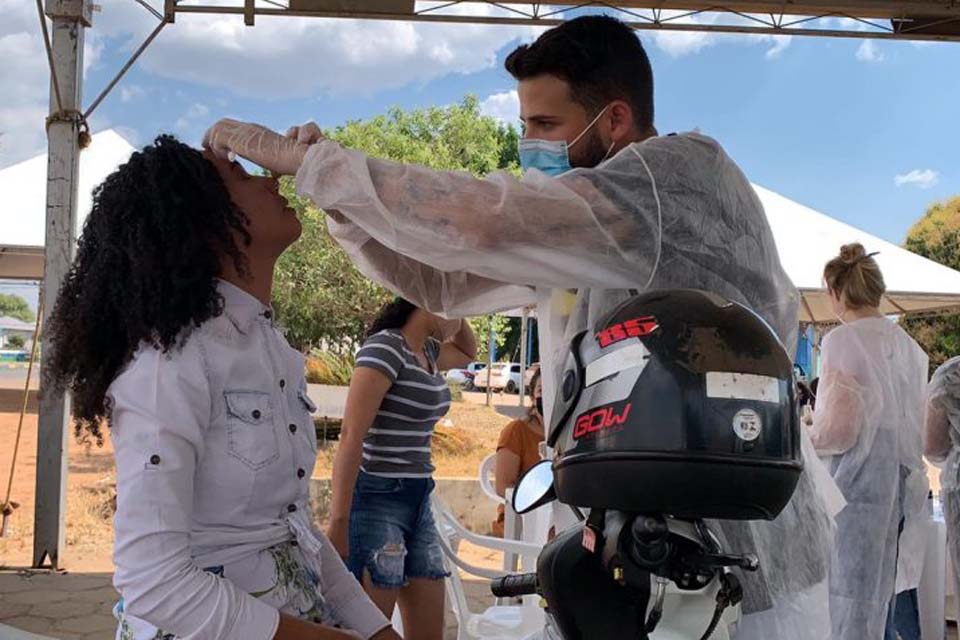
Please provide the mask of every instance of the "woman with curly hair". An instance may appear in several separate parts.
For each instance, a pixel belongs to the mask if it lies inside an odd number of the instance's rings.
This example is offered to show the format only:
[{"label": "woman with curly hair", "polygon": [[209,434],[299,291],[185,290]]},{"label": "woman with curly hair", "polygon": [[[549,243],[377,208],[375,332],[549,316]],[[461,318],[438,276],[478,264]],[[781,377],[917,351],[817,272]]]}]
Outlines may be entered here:
[{"label": "woman with curly hair", "polygon": [[270,304],[274,262],[300,235],[301,225],[272,178],[249,175],[242,167],[161,135],[98,186],[72,268],[58,298],[49,327],[54,352],[47,383],[72,392],[77,434],[101,439],[100,423],[109,424],[117,465],[117,510],[115,518],[115,585],[120,594],[118,639],[293,639],[399,638],[347,570],[328,540],[310,524],[308,488],[317,450],[301,356],[288,345],[275,324]]}]

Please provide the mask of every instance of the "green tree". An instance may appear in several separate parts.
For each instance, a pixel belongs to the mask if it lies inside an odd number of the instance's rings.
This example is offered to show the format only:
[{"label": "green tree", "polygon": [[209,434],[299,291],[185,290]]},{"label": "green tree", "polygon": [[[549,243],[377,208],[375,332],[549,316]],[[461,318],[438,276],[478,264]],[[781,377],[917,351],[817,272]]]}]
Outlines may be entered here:
[{"label": "green tree", "polygon": [[[960,195],[947,201],[934,204],[910,230],[904,248],[955,270],[960,270]],[[931,372],[948,359],[960,354],[960,313],[933,317],[904,320],[904,327],[929,355]]]},{"label": "green tree", "polygon": [[35,321],[35,315],[24,298],[13,294],[0,294],[0,316],[7,316],[15,318],[25,322],[31,323]]},{"label": "green tree", "polygon": [[513,124],[501,124],[498,129],[497,135],[500,148],[500,155],[499,168],[505,169],[510,171],[516,175],[520,176],[519,143],[520,137],[519,133]]},{"label": "green tree", "polygon": [[14,349],[23,349],[26,342],[24,337],[20,335],[14,335],[10,336],[7,342],[9,348]]},{"label": "green tree", "polygon": [[503,348],[509,336],[509,318],[500,315],[471,318],[469,322],[476,336],[478,348],[477,361],[486,362],[490,338],[489,334],[492,323],[498,359],[503,359]]},{"label": "green tree", "polygon": [[[296,196],[292,181],[284,180],[281,190],[297,211],[304,228],[301,239],[283,255],[277,266],[273,299],[280,320],[292,345],[304,351],[321,346],[335,350],[352,349],[362,338],[364,329],[392,294],[363,277],[327,232],[325,214],[306,200]],[[493,118],[480,115],[478,99],[469,95],[458,105],[410,110],[393,108],[386,114],[363,121],[349,122],[326,134],[347,147],[363,151],[372,156],[444,170],[462,170],[481,176],[498,169],[519,172],[516,145],[517,133],[513,127],[500,125]],[[484,328],[486,319],[477,319],[477,327]]]}]

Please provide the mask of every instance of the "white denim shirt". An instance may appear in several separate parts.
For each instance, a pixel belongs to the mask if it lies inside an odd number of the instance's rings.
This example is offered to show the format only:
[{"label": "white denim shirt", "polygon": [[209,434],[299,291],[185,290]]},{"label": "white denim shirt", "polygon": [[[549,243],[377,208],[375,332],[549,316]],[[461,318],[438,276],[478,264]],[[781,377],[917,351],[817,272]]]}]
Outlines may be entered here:
[{"label": "white denim shirt", "polygon": [[275,636],[280,612],[342,625],[367,639],[389,624],[345,567],[328,539],[313,526],[309,510],[309,486],[316,455],[316,441],[301,355],[290,347],[273,323],[272,310],[239,288],[221,281],[217,287],[224,299],[224,312],[191,332],[181,347],[166,354],[144,344],[108,390],[112,406],[112,435],[117,467],[117,510],[115,518],[115,585],[122,598],[122,637],[139,638],[144,627],[192,640],[266,640]]}]

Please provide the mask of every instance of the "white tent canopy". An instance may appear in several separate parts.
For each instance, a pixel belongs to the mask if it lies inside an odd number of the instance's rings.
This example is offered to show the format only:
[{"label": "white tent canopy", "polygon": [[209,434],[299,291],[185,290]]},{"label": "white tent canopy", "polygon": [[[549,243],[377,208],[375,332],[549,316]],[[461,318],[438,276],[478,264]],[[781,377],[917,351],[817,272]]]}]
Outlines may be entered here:
[{"label": "white tent canopy", "polygon": [[880,252],[875,257],[883,273],[888,292],[880,309],[889,315],[933,313],[943,311],[960,311],[960,273],[860,230],[754,184],[755,190],[763,203],[778,249],[783,266],[802,296],[800,322],[835,323],[836,318],[831,309],[822,281],[823,266],[838,254],[841,245],[859,241],[869,252]]},{"label": "white tent canopy", "polygon": [[[868,252],[880,251],[876,258],[883,272],[888,291],[881,310],[890,315],[914,315],[949,311],[960,312],[960,273],[798,203],[769,190],[754,184],[754,188],[764,206],[784,268],[802,295],[799,322],[825,324],[837,322],[822,284],[822,272],[826,263],[838,254],[842,245],[854,242],[862,243]],[[504,313],[510,317],[522,317],[522,308]],[[535,310],[530,310],[530,317],[537,316]]]},{"label": "white tent canopy", "polygon": [[[46,216],[47,153],[0,170],[0,193],[4,194],[0,218],[3,222],[0,228],[0,278],[38,280],[43,279],[43,256]],[[79,172],[78,225],[74,238],[78,235],[84,220],[91,209],[93,189],[130,156],[135,148],[114,130],[106,130],[94,135],[92,145],[82,153]]]}]

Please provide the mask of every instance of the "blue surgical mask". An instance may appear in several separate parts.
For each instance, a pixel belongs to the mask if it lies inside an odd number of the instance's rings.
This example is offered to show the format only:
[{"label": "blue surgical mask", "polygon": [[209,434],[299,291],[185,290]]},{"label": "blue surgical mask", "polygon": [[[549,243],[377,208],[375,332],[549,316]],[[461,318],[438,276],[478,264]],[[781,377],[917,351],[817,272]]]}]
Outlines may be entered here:
[{"label": "blue surgical mask", "polygon": [[572,169],[569,158],[569,149],[579,142],[584,136],[596,123],[608,108],[604,107],[597,115],[573,141],[568,144],[565,140],[519,139],[519,157],[521,166],[524,172],[536,169],[549,176],[556,177]]}]

